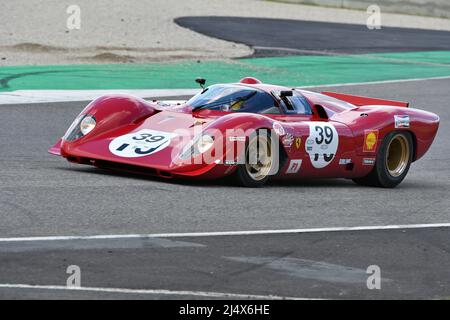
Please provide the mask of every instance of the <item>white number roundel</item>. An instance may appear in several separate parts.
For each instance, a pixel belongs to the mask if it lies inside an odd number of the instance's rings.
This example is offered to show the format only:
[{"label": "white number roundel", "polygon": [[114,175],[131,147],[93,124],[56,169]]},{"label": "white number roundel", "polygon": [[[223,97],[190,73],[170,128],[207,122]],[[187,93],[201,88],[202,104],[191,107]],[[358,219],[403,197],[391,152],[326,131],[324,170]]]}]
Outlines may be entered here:
[{"label": "white number roundel", "polygon": [[170,145],[171,138],[175,138],[176,134],[146,129],[141,130],[141,131],[121,136],[116,138],[110,143],[109,148],[110,152],[119,157],[132,158],[142,157],[150,155],[160,151]]},{"label": "white number roundel", "polygon": [[305,144],[306,151],[309,155],[313,167],[319,169],[324,168],[330,164],[334,159],[336,155],[338,149],[339,141],[339,136],[337,131],[334,125],[324,122],[308,122],[310,133],[308,138]]}]

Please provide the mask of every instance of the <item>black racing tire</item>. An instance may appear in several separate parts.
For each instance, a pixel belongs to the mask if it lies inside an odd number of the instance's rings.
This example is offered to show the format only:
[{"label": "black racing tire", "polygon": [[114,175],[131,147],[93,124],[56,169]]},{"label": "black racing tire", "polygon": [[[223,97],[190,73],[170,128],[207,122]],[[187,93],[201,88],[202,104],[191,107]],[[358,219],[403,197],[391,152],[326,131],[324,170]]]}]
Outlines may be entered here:
[{"label": "black racing tire", "polygon": [[[267,132],[263,133],[257,132],[256,135],[250,137],[246,144],[245,151],[245,164],[239,164],[235,172],[235,177],[239,185],[244,187],[253,188],[259,188],[264,186],[270,178],[270,174],[268,174],[271,170],[273,163],[273,153],[270,136]],[[259,165],[257,164],[253,166],[249,164],[249,150],[254,142],[255,144],[255,139],[261,139],[258,141],[266,141],[270,155],[266,155],[270,157],[271,167],[266,166],[262,167],[259,169],[254,167]]]},{"label": "black racing tire", "polygon": [[413,139],[409,132],[402,131],[390,132],[385,138],[384,138],[379,150],[373,170],[365,177],[353,179],[354,182],[359,185],[387,188],[395,188],[404,180],[408,173],[413,159],[414,149]]}]

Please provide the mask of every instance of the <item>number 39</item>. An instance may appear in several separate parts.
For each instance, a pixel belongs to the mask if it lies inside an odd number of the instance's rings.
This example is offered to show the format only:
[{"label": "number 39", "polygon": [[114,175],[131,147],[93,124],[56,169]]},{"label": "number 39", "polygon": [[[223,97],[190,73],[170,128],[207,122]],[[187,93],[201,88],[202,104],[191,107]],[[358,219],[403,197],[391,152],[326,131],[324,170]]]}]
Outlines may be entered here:
[{"label": "number 39", "polygon": [[151,134],[141,134],[141,137],[133,137],[132,139],[136,141],[141,141],[145,140],[145,142],[152,143],[159,142],[163,140],[165,138],[162,136],[154,136]]},{"label": "number 39", "polygon": [[334,136],[332,128],[328,126],[320,127],[322,126],[316,126],[315,129],[316,131],[319,135],[320,136],[316,138],[316,143],[319,144],[319,145],[324,143],[328,145],[333,141]]}]

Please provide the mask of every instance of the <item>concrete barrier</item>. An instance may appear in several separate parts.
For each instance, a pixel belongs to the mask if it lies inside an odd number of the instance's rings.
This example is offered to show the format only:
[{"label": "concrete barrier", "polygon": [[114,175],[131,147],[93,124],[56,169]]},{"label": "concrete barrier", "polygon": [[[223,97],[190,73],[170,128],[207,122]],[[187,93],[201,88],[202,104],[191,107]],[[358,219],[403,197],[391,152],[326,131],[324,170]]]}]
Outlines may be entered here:
[{"label": "concrete barrier", "polygon": [[276,1],[284,2],[316,5],[352,9],[357,9],[366,10],[369,5],[376,5],[380,6],[382,12],[399,13],[404,14],[428,16],[443,18],[450,18],[450,0],[278,0]]}]

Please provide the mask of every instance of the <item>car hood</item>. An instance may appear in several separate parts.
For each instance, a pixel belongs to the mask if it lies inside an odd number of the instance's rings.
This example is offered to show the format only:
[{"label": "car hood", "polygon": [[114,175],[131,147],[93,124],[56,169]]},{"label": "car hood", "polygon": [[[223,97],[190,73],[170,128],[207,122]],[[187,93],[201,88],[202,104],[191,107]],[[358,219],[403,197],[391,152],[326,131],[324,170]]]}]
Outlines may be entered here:
[{"label": "car hood", "polygon": [[106,132],[95,133],[95,132],[74,142],[61,141],[61,155],[68,157],[80,157],[88,159],[102,160],[141,166],[149,166],[163,170],[172,170],[182,165],[176,161],[177,157],[192,141],[195,136],[201,133],[206,126],[215,119],[207,114],[195,114],[176,111],[161,111],[138,123],[125,125]]}]

